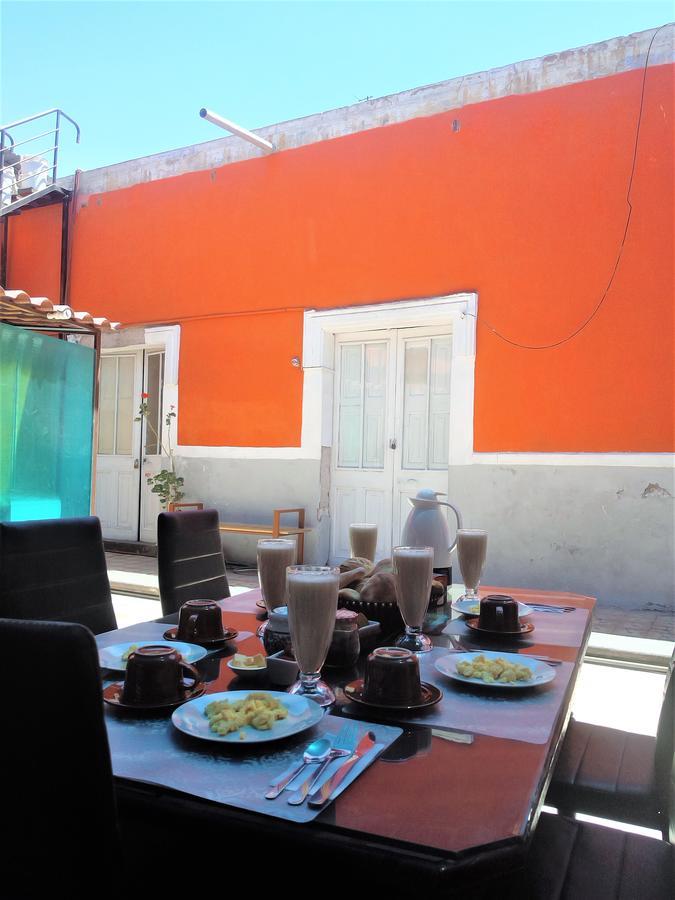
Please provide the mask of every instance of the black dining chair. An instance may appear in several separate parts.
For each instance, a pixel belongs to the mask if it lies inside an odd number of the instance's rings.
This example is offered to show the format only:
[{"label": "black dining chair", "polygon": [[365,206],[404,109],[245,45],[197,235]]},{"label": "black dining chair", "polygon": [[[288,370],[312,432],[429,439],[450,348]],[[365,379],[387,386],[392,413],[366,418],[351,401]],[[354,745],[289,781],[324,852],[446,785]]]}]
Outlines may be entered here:
[{"label": "black dining chair", "polygon": [[115,887],[121,892],[122,862],[110,754],[104,719],[101,681],[96,643],[90,630],[79,624],[2,618],[0,622],[0,657],[3,666],[2,737],[0,741],[0,774],[3,829],[0,895],[9,898],[61,896],[76,897],[111,896]]},{"label": "black dining chair", "polygon": [[665,837],[667,829],[667,787],[675,746],[674,720],[675,698],[675,652],[671,658],[657,730],[656,737],[630,733],[615,729],[574,721],[570,722],[545,802],[568,816],[577,812],[661,830]]},{"label": "black dining chair", "polygon": [[524,885],[512,895],[520,900],[635,900],[672,900],[675,892],[675,760],[671,760],[669,776],[666,832],[670,842],[663,841],[613,828],[577,821],[558,815],[542,814],[536,828],[527,860]]},{"label": "black dining chair", "polygon": [[184,602],[195,599],[219,600],[230,596],[219,526],[219,515],[215,509],[160,513],[158,517],[158,570],[160,597],[164,616],[178,611]]},{"label": "black dining chair", "polygon": [[63,519],[0,523],[0,616],[10,618],[75,622],[86,626],[96,634],[113,630],[117,627],[108,577],[100,523],[97,517]]}]

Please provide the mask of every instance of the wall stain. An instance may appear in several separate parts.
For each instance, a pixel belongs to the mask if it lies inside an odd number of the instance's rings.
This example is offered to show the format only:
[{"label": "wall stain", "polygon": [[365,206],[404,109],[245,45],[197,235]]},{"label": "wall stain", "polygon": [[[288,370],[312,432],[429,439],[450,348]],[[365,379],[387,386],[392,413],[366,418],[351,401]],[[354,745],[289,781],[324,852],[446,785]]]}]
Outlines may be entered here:
[{"label": "wall stain", "polygon": [[668,490],[657,483],[649,483],[640,496],[644,499],[651,497],[658,497],[663,498],[668,497],[672,499],[673,495]]}]

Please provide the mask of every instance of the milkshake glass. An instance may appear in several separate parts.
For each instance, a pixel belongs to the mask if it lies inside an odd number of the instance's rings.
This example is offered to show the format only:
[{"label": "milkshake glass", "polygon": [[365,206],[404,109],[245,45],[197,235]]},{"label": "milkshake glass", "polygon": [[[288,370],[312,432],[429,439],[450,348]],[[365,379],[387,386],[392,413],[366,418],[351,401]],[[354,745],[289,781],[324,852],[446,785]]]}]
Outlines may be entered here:
[{"label": "milkshake glass", "polygon": [[289,692],[308,697],[322,706],[327,706],[335,701],[335,695],[328,685],[320,679],[320,671],[325,661],[332,638],[336,619],[339,585],[339,567],[291,566],[287,570],[287,601],[291,642],[300,671],[300,679]]},{"label": "milkshake glass", "polygon": [[375,558],[377,541],[377,525],[366,523],[356,523],[349,526],[349,533],[351,552],[352,558],[364,558],[374,563]]},{"label": "milkshake glass", "polygon": [[396,547],[393,551],[392,558],[398,606],[406,627],[406,632],[396,642],[396,646],[405,648],[416,653],[427,652],[432,649],[431,640],[422,633],[422,626],[429,605],[433,578],[434,549],[430,547]]},{"label": "milkshake glass", "polygon": [[464,599],[479,602],[478,588],[485,562],[487,546],[487,531],[475,529],[457,529],[457,553],[462,577],[465,587]]}]

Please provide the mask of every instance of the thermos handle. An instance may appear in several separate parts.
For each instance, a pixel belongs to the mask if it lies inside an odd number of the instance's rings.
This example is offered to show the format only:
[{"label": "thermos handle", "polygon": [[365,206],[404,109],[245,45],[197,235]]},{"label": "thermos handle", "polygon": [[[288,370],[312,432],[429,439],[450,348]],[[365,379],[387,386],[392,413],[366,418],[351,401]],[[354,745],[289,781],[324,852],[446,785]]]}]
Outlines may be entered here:
[{"label": "thermos handle", "polygon": [[[458,509],[449,502],[441,501],[437,501],[439,505],[444,505],[450,508],[454,513],[456,518],[457,524],[457,529],[463,528],[461,514]],[[457,540],[457,536],[455,536],[455,539],[448,551],[450,554],[456,548]]]}]

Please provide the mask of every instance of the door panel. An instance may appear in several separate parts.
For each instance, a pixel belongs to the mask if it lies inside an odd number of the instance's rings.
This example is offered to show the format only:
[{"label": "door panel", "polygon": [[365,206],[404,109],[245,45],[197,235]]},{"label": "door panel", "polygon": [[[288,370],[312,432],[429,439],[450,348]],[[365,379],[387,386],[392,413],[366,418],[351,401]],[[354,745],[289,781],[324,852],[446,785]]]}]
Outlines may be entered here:
[{"label": "door panel", "polygon": [[397,381],[400,385],[397,403],[397,433],[402,433],[402,439],[394,455],[394,487],[392,541],[394,546],[400,543],[403,526],[411,509],[408,498],[415,496],[420,489],[427,488],[447,494],[448,486],[450,412],[450,374],[452,338],[450,333],[430,328],[400,329],[397,336]]},{"label": "door panel", "polygon": [[134,541],[138,539],[138,523],[140,468],[139,456],[141,425],[134,421],[142,391],[143,351],[131,351],[102,355],[99,400],[99,430],[96,481],[96,514],[101,520],[104,538]]},{"label": "door panel", "polygon": [[389,448],[389,429],[393,421],[394,387],[391,375],[395,354],[394,332],[383,331],[352,336],[336,341],[336,383],[334,430],[337,451],[332,472],[331,504],[333,512],[330,559],[334,562],[350,556],[348,529],[352,522],[375,522],[378,526],[378,557],[390,552],[392,485],[392,454]]},{"label": "door panel", "polygon": [[402,527],[410,510],[408,499],[424,487],[447,493],[449,454],[451,334],[436,328],[407,328],[339,337],[336,342],[336,385],[334,427],[337,448],[332,473],[331,506],[333,513],[330,561],[337,562],[349,556],[348,527],[353,522],[375,522],[378,526],[378,559],[390,555],[392,546],[399,544]]},{"label": "door panel", "polygon": [[163,386],[165,354],[163,350],[151,351],[146,351],[143,391],[147,394],[148,414],[143,424],[142,440],[143,444],[142,473],[140,496],[140,540],[156,544],[157,536],[157,518],[162,509],[158,495],[153,493],[147,482],[146,473],[156,474],[163,468],[169,468],[170,462],[163,452],[162,444],[166,445],[164,398]]}]

